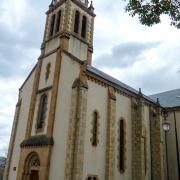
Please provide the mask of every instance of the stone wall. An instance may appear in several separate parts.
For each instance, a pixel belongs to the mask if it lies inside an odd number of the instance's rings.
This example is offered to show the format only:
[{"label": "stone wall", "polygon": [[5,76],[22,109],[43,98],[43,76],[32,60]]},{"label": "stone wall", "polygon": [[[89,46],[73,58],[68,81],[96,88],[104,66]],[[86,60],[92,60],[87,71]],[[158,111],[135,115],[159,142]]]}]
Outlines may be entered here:
[{"label": "stone wall", "polygon": [[156,112],[151,111],[150,113],[151,129],[150,127],[151,133],[151,145],[152,169],[152,179],[155,180],[164,180],[164,161],[163,156],[164,158],[163,150],[164,152],[163,145],[162,127],[162,121],[160,112],[161,110],[162,109],[158,108],[157,107]]}]

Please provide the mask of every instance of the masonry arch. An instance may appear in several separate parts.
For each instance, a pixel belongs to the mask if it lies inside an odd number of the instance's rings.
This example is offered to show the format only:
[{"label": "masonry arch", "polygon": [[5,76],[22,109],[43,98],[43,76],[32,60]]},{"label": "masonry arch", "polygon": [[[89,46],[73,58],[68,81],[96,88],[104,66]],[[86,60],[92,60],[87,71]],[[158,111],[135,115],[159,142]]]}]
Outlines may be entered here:
[{"label": "masonry arch", "polygon": [[24,171],[22,180],[39,180],[40,178],[39,179],[40,165],[40,159],[37,153],[33,152],[29,154],[25,161],[24,167]]}]

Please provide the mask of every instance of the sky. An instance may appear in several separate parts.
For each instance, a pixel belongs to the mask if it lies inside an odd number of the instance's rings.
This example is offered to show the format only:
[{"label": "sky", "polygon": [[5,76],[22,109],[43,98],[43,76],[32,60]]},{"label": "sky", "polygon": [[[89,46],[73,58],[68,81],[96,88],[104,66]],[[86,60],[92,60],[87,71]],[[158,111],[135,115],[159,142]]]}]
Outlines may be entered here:
[{"label": "sky", "polygon": [[[180,31],[174,27],[170,26],[170,22],[167,16],[162,16],[162,23],[151,27],[147,27],[140,24],[137,17],[131,18],[125,11],[125,0],[94,0],[94,4],[96,16],[95,20],[94,43],[93,66],[94,66],[109,74],[127,84],[137,89],[142,87],[142,92],[148,95],[177,88],[180,88]],[[46,17],[45,13],[51,0],[1,0],[0,7],[0,100],[0,156],[6,156],[14,115],[15,107],[18,97],[18,90],[29,73],[35,64],[40,53],[40,48],[42,41]]]}]

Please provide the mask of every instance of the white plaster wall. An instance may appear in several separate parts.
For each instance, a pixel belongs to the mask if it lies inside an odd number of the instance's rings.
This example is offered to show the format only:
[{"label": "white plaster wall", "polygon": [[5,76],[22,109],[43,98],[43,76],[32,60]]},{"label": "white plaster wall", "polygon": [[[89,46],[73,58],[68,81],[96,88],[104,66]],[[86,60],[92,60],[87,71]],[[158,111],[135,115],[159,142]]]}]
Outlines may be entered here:
[{"label": "white plaster wall", "polygon": [[70,116],[71,100],[72,85],[74,81],[79,75],[79,73],[80,67],[78,63],[72,60],[67,56],[64,54],[62,54],[62,59],[61,70],[59,86],[57,101],[56,112],[55,116],[54,129],[53,135],[54,139],[54,145],[52,151],[51,161],[50,166],[50,173],[49,180],[60,180],[64,179],[65,163],[66,153],[66,149],[68,134],[68,128]]},{"label": "white plaster wall", "polygon": [[[116,128],[115,149],[115,180],[120,180],[118,179],[125,180],[130,180],[132,177],[132,142],[131,117],[131,99],[122,95],[116,94],[116,115],[116,121],[115,126],[116,124]],[[118,139],[119,125],[119,121],[122,117],[125,120],[126,124],[126,162],[126,168],[124,173],[122,175],[119,171],[117,167],[118,165],[118,146],[119,144]]]},{"label": "white plaster wall", "polygon": [[144,108],[144,126],[146,130],[146,135],[147,147],[146,151],[147,149],[146,153],[147,151],[147,170],[145,176],[145,180],[151,180],[151,153],[150,138],[150,124],[149,111],[149,107],[145,105]]},{"label": "white plaster wall", "polygon": [[[176,111],[176,115],[177,129],[178,142],[179,148],[179,154],[180,152],[180,111]],[[180,154],[179,155],[180,157]]]},{"label": "white plaster wall", "polygon": [[87,54],[88,46],[84,43],[76,38],[72,36],[71,36],[69,44],[69,49],[68,51],[76,57],[83,61],[87,59]]},{"label": "white plaster wall", "polygon": [[[54,53],[49,56],[43,59],[41,70],[40,77],[39,86],[38,90],[41,90],[45,88],[49,87],[53,85],[54,74],[55,68],[56,57],[56,53]],[[38,112],[39,108],[40,98],[43,93],[41,93],[37,95],[37,97],[35,107],[34,115],[33,120],[32,132],[31,133],[32,136],[37,134],[36,131],[36,127]],[[51,95],[52,89],[51,89],[47,91],[46,92],[48,96],[47,108],[45,120],[45,126],[42,132],[39,132],[38,135],[42,134],[46,134],[47,130],[47,125],[48,121],[49,111],[51,99]],[[46,80],[46,68],[48,63],[51,63],[51,65],[49,77],[47,81]]]},{"label": "white plaster wall", "polygon": [[[34,71],[29,78],[23,87],[21,92],[20,97],[22,100],[20,112],[19,117],[19,121],[18,121],[16,134],[14,147],[11,162],[10,166],[9,179],[7,180],[15,180],[17,175],[19,161],[21,149],[20,151],[20,143],[24,140],[25,136],[26,129],[28,117],[30,101],[32,92],[33,85],[34,79],[35,71]],[[13,167],[16,167],[16,171],[13,171]]]},{"label": "white plaster wall", "polygon": [[[54,53],[49,56],[43,59],[41,70],[39,85],[38,91],[39,90],[40,90],[50,86],[52,86],[53,82],[54,74],[55,67],[56,57],[56,53]],[[46,80],[46,68],[48,64],[49,62],[51,65],[49,77],[47,81]]]},{"label": "white plaster wall", "polygon": [[59,45],[59,37],[51,39],[47,44],[46,42],[45,53],[46,54],[56,49]]},{"label": "white plaster wall", "polygon": [[[87,112],[86,126],[85,145],[84,167],[83,174],[83,179],[84,179],[89,175],[98,175],[98,176],[100,180],[104,180],[105,178],[105,173],[106,153],[106,141],[107,121],[107,96],[108,98],[107,88],[105,88],[91,81],[88,81],[88,87],[89,85],[88,91]],[[95,147],[91,145],[90,138],[92,137],[92,133],[91,132],[92,128],[93,112],[96,110],[99,114],[100,118],[99,119],[99,133],[98,137],[99,141],[98,145]]]},{"label": "white plaster wall", "polygon": [[[176,142],[175,132],[175,128],[174,113],[172,112],[168,114],[168,119],[170,122],[170,129],[167,133],[167,147],[168,145],[167,152],[168,165],[169,173],[169,178],[170,180],[174,180],[178,179],[178,171],[177,166],[178,168],[177,159]],[[178,141],[180,137],[180,112],[176,112],[177,131],[178,137]],[[167,171],[167,166],[165,168]],[[180,140],[179,143],[180,145]]]}]

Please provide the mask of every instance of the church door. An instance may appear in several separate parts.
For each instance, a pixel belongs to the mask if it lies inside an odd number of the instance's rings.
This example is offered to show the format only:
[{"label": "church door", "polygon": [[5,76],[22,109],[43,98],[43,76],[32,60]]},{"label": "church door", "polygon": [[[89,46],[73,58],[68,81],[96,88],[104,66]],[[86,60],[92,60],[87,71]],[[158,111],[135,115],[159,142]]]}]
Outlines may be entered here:
[{"label": "church door", "polygon": [[37,153],[33,152],[34,153],[30,153],[27,157],[25,161],[24,170],[23,177],[22,175],[22,180],[39,180],[40,178],[39,176],[40,172],[39,174],[40,170],[40,161],[39,157]]},{"label": "church door", "polygon": [[39,170],[32,170],[30,176],[30,180],[39,180],[38,171]]}]

